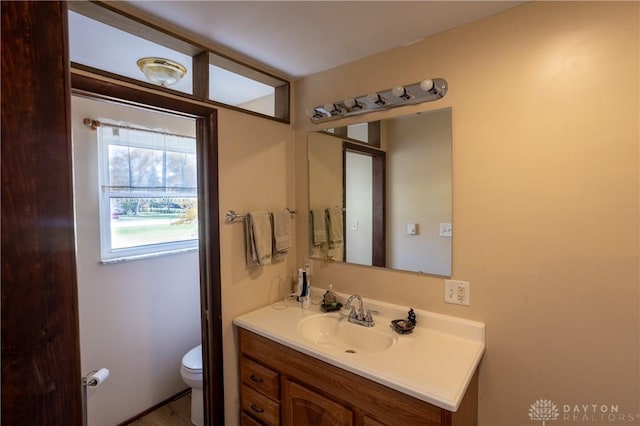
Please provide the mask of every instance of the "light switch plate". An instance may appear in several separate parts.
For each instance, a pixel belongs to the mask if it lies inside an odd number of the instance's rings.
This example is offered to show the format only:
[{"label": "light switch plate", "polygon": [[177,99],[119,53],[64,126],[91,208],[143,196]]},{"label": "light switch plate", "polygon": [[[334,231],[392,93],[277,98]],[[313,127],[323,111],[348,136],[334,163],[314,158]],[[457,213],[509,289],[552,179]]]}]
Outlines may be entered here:
[{"label": "light switch plate", "polygon": [[451,237],[452,235],[452,227],[451,223],[440,223],[439,228],[439,235],[442,237]]}]

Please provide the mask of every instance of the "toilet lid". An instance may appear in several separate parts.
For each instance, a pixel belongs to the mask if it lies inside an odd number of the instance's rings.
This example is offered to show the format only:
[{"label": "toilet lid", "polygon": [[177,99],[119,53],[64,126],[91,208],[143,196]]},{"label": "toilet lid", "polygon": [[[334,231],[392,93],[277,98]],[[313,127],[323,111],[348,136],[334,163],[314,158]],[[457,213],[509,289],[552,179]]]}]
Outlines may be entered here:
[{"label": "toilet lid", "polygon": [[186,368],[190,370],[202,370],[202,346],[198,345],[186,353],[182,359],[182,365]]}]

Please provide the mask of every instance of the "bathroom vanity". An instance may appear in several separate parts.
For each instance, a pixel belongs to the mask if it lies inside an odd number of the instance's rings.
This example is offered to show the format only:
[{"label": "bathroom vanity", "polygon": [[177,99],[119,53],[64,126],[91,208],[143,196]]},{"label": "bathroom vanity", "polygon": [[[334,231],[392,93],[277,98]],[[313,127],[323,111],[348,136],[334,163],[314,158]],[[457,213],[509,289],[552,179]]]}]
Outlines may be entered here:
[{"label": "bathroom vanity", "polygon": [[376,325],[370,328],[349,323],[343,312],[323,313],[315,305],[306,310],[294,305],[278,309],[268,306],[236,318],[233,323],[238,327],[240,378],[241,418],[243,425],[287,425],[291,426],[344,425],[354,426],[443,425],[477,425],[477,368],[484,350],[484,324],[417,310],[418,325],[412,334],[402,335],[394,333],[389,326],[390,320],[407,312],[401,307],[365,299],[365,308],[378,310],[382,315],[375,317]]}]

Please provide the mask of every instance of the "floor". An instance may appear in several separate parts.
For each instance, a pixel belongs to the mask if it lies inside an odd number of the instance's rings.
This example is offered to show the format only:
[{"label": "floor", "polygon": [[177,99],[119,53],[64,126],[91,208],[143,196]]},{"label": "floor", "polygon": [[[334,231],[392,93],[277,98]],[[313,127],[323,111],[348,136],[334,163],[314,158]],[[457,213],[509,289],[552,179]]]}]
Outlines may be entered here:
[{"label": "floor", "polygon": [[128,424],[128,426],[193,426],[190,420],[190,407],[191,395],[190,393],[165,405],[153,411],[141,418]]}]

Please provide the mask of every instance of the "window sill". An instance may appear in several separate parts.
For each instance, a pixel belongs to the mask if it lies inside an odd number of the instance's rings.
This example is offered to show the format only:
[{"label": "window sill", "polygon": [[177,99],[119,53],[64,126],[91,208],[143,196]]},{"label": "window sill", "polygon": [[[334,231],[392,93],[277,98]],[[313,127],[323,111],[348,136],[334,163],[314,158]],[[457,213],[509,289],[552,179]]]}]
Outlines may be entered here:
[{"label": "window sill", "polygon": [[132,261],[143,260],[171,255],[181,254],[193,252],[200,250],[198,247],[191,247],[193,248],[179,249],[162,252],[137,255],[133,255],[125,256],[109,259],[104,259],[100,261],[101,264],[106,265],[114,264]]}]

